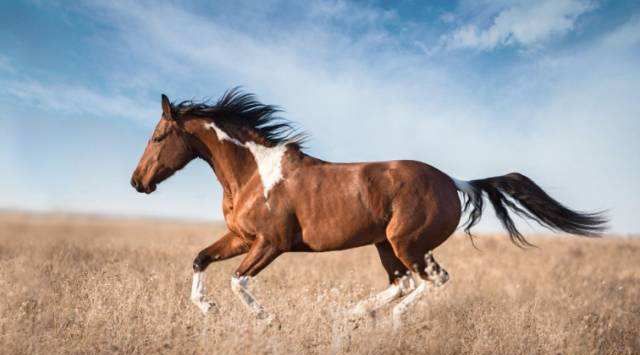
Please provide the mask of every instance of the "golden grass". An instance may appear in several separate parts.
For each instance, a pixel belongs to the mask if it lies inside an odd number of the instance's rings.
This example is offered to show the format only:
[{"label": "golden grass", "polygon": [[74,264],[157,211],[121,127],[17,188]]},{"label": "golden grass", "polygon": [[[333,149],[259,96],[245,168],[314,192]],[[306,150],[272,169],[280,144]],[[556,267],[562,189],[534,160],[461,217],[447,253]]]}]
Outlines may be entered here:
[{"label": "golden grass", "polygon": [[222,226],[146,220],[123,220],[70,216],[49,216],[6,213],[0,216],[0,351],[5,354],[98,353],[329,353],[334,338],[351,339],[343,342],[342,352],[367,353],[582,354],[640,354],[640,239],[534,238],[540,249],[522,251],[511,245],[505,236],[484,236],[477,239],[478,251],[463,237],[454,237],[434,252],[437,259],[449,272],[452,280],[441,290],[425,295],[405,317],[405,326],[400,333],[392,333],[388,308],[372,319],[365,319],[345,329],[336,328],[346,307],[386,286],[386,277],[373,247],[333,253],[284,255],[263,271],[251,286],[258,299],[277,316],[281,326],[265,327],[251,319],[229,289],[229,279],[240,258],[213,264],[206,272],[207,295],[219,305],[219,312],[204,317],[189,301],[191,262],[198,251],[220,235]]}]

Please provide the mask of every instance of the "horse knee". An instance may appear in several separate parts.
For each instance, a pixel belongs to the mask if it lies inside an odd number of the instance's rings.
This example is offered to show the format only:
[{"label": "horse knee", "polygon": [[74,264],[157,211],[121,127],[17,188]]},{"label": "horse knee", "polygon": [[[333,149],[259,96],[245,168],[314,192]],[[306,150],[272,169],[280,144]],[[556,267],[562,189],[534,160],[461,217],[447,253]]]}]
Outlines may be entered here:
[{"label": "horse knee", "polygon": [[204,250],[203,249],[196,257],[193,262],[193,268],[194,272],[200,272],[204,271],[213,260],[211,256]]}]

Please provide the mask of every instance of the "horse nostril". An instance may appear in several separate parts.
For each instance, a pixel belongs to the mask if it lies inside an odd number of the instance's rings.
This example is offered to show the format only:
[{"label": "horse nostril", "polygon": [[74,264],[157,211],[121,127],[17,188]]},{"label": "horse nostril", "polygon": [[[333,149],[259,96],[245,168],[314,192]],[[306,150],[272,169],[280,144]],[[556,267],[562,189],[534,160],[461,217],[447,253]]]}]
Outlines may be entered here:
[{"label": "horse nostril", "polygon": [[132,187],[136,189],[138,188],[138,184],[136,180],[133,177],[130,182]]}]

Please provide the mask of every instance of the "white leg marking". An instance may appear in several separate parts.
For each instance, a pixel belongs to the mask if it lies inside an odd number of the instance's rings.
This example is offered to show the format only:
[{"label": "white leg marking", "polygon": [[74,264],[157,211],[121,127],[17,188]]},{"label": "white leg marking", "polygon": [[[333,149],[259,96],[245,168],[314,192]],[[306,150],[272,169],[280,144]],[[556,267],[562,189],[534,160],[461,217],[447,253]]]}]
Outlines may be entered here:
[{"label": "white leg marking", "polygon": [[401,278],[400,277],[399,283],[402,293],[402,295],[406,295],[413,291],[416,287],[416,282],[412,275],[408,270],[406,274],[406,275]]},{"label": "white leg marking", "polygon": [[421,295],[427,290],[427,283],[424,281],[420,281],[419,284],[414,291],[410,293],[399,303],[393,308],[392,316],[393,318],[393,326],[394,330],[398,330],[402,324],[402,315],[407,311],[408,307],[418,300]]},{"label": "white leg marking", "polygon": [[250,278],[246,276],[236,277],[235,276],[231,278],[231,289],[252,314],[253,314],[259,319],[266,319],[269,323],[272,319],[271,315],[266,312],[263,308],[256,300],[247,287]]},{"label": "white leg marking", "polygon": [[402,290],[400,286],[393,284],[386,289],[366,299],[361,301],[354,307],[349,311],[349,315],[354,316],[360,317],[371,313],[402,296]]},{"label": "white leg marking", "polygon": [[205,301],[203,293],[204,293],[204,277],[203,272],[195,272],[193,276],[191,294],[191,301],[198,306],[205,315],[213,305],[213,303]]},{"label": "white leg marking", "polygon": [[415,284],[414,280],[410,274],[409,274],[399,279],[398,284],[392,284],[386,289],[360,302],[349,311],[349,315],[359,317],[372,313],[408,293],[415,288]]}]

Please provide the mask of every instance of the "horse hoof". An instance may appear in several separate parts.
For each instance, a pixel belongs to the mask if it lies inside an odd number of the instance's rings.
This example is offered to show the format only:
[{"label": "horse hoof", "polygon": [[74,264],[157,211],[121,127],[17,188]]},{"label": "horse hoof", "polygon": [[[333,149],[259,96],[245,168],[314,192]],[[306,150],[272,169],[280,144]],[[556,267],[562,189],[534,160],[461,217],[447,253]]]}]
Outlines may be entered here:
[{"label": "horse hoof", "polygon": [[372,312],[370,311],[365,307],[361,305],[354,307],[347,312],[347,313],[348,318],[362,318],[368,316],[373,316]]},{"label": "horse hoof", "polygon": [[210,312],[209,311],[215,308],[215,304],[212,302],[205,301],[201,301],[195,302],[194,300],[194,302],[204,315],[206,315]]},{"label": "horse hoof", "polygon": [[256,316],[256,320],[266,329],[272,329],[281,330],[282,326],[278,319],[272,315],[266,312],[261,312]]}]

